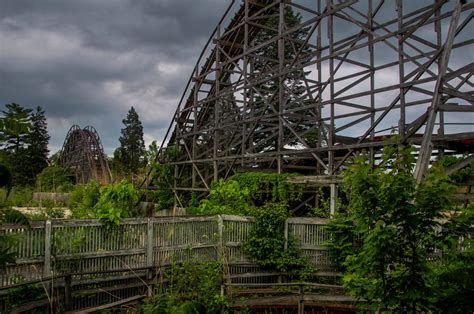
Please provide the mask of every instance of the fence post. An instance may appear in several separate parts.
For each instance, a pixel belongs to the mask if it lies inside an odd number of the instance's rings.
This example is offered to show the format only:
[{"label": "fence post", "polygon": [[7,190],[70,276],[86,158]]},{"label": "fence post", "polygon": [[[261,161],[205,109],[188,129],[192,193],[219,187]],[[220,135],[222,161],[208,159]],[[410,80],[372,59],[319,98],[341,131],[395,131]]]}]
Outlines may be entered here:
[{"label": "fence post", "polygon": [[64,302],[65,310],[71,310],[72,308],[72,291],[71,289],[72,279],[71,275],[66,275],[68,276],[65,276],[64,298]]},{"label": "fence post", "polygon": [[284,231],[284,250],[287,250],[288,246],[288,219],[285,220]]},{"label": "fence post", "polygon": [[47,277],[51,275],[51,239],[52,225],[50,220],[46,220],[45,223],[45,239],[44,246],[45,244],[44,251],[44,262],[43,273],[43,277]]},{"label": "fence post", "polygon": [[146,265],[148,268],[148,272],[147,270],[148,275],[148,279],[152,279],[153,256],[154,247],[153,238],[154,240],[153,231],[153,222],[151,218],[147,218],[147,233],[146,254]]},{"label": "fence post", "polygon": [[335,212],[336,214],[337,198],[337,188],[336,184],[332,183],[331,185],[330,183],[330,218],[334,218]]},{"label": "fence post", "polygon": [[223,236],[223,232],[224,224],[223,219],[221,215],[217,215],[218,230],[219,242],[219,248],[222,253],[223,247],[223,241],[224,243]]}]

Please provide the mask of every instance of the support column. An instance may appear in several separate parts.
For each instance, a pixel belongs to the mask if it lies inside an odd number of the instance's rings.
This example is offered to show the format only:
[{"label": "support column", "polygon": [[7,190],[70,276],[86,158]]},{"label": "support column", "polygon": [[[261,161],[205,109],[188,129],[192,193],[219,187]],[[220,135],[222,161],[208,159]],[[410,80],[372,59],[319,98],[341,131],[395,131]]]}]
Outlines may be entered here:
[{"label": "support column", "polygon": [[[278,40],[278,58],[279,62],[278,81],[278,120],[278,127],[277,160],[278,173],[282,173],[282,157],[281,152],[283,141],[284,132],[283,131],[283,120],[284,92],[283,84],[284,84],[282,73],[284,69],[284,40],[281,36]],[[284,29],[285,9],[285,3],[281,0],[280,0],[279,7],[279,19],[278,32],[280,37],[283,33]]]},{"label": "support column", "polygon": [[334,218],[336,212],[337,202],[337,195],[338,193],[336,184],[332,183],[331,185],[330,183],[330,218]]},{"label": "support column", "polygon": [[43,277],[49,277],[51,274],[51,240],[52,228],[52,224],[50,220],[46,220],[48,221],[45,221],[45,237],[44,258],[43,273]]}]

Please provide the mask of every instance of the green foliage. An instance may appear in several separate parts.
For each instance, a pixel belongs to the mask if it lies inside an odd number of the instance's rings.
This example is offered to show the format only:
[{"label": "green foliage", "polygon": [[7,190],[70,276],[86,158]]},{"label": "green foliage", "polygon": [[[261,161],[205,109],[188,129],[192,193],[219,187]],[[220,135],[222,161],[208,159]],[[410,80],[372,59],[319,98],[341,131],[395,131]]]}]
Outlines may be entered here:
[{"label": "green foliage", "polygon": [[38,106],[35,111],[23,107],[17,104],[13,103],[5,106],[6,110],[2,111],[3,116],[0,119],[0,146],[2,149],[3,161],[6,161],[12,172],[13,181],[15,185],[33,185],[37,174],[41,172],[47,165],[47,161],[49,136],[47,130],[47,124],[44,110]]},{"label": "green foliage", "polygon": [[132,106],[128,112],[126,118],[122,120],[124,127],[121,131],[121,135],[119,139],[120,143],[120,146],[114,154],[114,159],[116,158],[120,163],[125,171],[126,174],[137,174],[139,169],[144,166],[144,162],[145,146],[143,138],[143,127],[139,118],[138,114],[133,106]]},{"label": "green foliage", "polygon": [[[14,235],[4,234],[0,234],[0,269],[4,267],[7,263],[15,263],[16,259],[16,253],[12,252],[12,248],[17,244],[18,237]],[[30,226],[29,222],[27,217],[20,212],[11,208],[2,206],[0,209],[0,224],[5,223],[18,224],[22,224],[28,227]]]},{"label": "green foliage", "polygon": [[248,214],[250,207],[249,189],[240,185],[238,181],[230,180],[225,181],[221,179],[218,181],[212,183],[208,196],[203,200],[202,200],[197,208],[188,208],[188,212],[198,214],[206,214],[210,215],[223,214]]},{"label": "green foliage", "polygon": [[154,297],[147,300],[140,308],[140,313],[201,313],[225,313],[227,308],[227,302],[220,294],[220,287],[222,282],[223,276],[222,264],[218,262],[200,262],[196,259],[192,259],[183,263],[173,263],[170,268],[165,269],[163,273],[163,281],[168,283],[162,287],[160,293]]},{"label": "green foliage", "polygon": [[[32,206],[34,202],[33,203],[33,198],[34,190],[32,187],[28,187],[14,186],[11,190],[8,199],[5,200],[5,205],[10,206],[23,207]],[[0,198],[6,199],[5,198],[7,194],[7,190],[0,189]]]},{"label": "green foliage", "polygon": [[[333,233],[332,252],[339,252],[338,262],[344,260],[343,265],[347,268],[343,278],[343,285],[349,293],[375,304],[382,310],[396,310],[425,311],[431,308],[436,301],[432,296],[437,295],[444,287],[433,285],[438,277],[430,268],[429,257],[437,250],[459,241],[461,235],[467,235],[467,224],[452,219],[443,225],[439,223],[447,218],[443,213],[449,212],[454,216],[463,217],[452,205],[451,198],[453,187],[438,167],[432,167],[421,184],[417,185],[412,174],[414,161],[413,149],[395,146],[385,148],[382,155],[382,163],[374,169],[364,154],[356,157],[343,176],[348,188],[349,204],[347,216],[334,220],[329,228]],[[356,236],[361,236],[361,245],[358,250],[350,251]],[[352,221],[355,230],[350,230]]]},{"label": "green foliage", "polygon": [[355,252],[355,243],[359,236],[355,227],[354,222],[352,216],[344,214],[337,214],[330,222],[326,230],[332,234],[332,239],[327,244],[328,248],[329,248],[332,261],[340,268],[344,269],[344,263],[347,257],[353,255]]},{"label": "green foliage", "polygon": [[[461,182],[463,181],[467,178],[472,175],[474,175],[474,164],[472,163],[465,167],[453,173],[449,176],[454,182]],[[444,168],[446,168],[464,159],[463,157],[449,156],[444,156],[444,157],[436,162],[437,166]]]},{"label": "green foliage", "polygon": [[227,214],[248,215],[254,207],[263,205],[268,202],[279,203],[287,203],[301,199],[302,193],[302,186],[286,182],[288,177],[298,175],[296,174],[287,174],[251,172],[249,173],[239,173],[227,180],[220,179],[219,181],[212,183],[208,196],[200,202],[199,206],[188,208],[188,212],[198,214]]},{"label": "green foliage", "polygon": [[6,298],[9,304],[14,308],[30,302],[42,300],[47,299],[46,291],[42,283],[33,284],[25,285],[15,288],[8,289],[8,294],[7,292]]},{"label": "green foliage", "polygon": [[41,107],[37,107],[35,111],[31,113],[31,128],[26,139],[26,143],[28,147],[26,152],[28,161],[25,165],[28,169],[31,175],[30,184],[33,184],[37,175],[48,166],[48,156],[49,152],[48,145],[50,137],[47,130],[47,124],[45,112]]},{"label": "green foliage", "polygon": [[98,203],[100,196],[100,184],[94,181],[90,181],[85,185],[76,185],[71,193],[68,203],[68,206],[72,213],[73,218],[95,218],[94,206]]},{"label": "green foliage", "polygon": [[71,178],[70,174],[63,168],[59,166],[50,166],[44,169],[37,177],[37,188],[42,192],[70,192],[74,187]]},{"label": "green foliage", "polygon": [[171,188],[173,184],[173,175],[174,167],[168,164],[163,164],[155,163],[153,168],[154,172],[154,179],[153,181],[157,189],[154,196],[157,209],[168,209],[172,207],[174,203],[174,199]]},{"label": "green foliage", "polygon": [[167,209],[171,208],[174,204],[174,196],[171,189],[174,183],[174,166],[170,165],[169,162],[174,161],[178,158],[181,153],[177,147],[173,146],[167,146],[162,152],[157,161],[152,163],[153,171],[153,183],[157,189],[155,193],[154,192],[154,197],[157,209]]},{"label": "green foliage", "polygon": [[125,180],[122,180],[121,182],[105,186],[100,189],[100,196],[98,201],[94,208],[96,215],[96,217],[102,220],[109,225],[119,225],[122,218],[128,218],[133,216],[134,212],[134,208],[138,200],[138,192],[133,185]]},{"label": "green foliage", "polygon": [[239,173],[233,176],[231,180],[237,181],[241,187],[248,190],[252,200],[255,205],[261,205],[269,201],[276,203],[288,203],[292,201],[301,200],[303,185],[293,184],[287,182],[288,177],[300,175],[296,173],[281,173],[247,172],[245,173]]},{"label": "green foliage", "polygon": [[[296,247],[295,239],[289,239],[285,250],[285,222],[289,217],[289,213],[285,204],[267,203],[265,206],[252,209],[251,214],[255,217],[255,221],[251,228],[247,239],[243,245],[243,249],[256,263],[265,268],[273,269],[284,272],[291,271],[296,273],[304,269],[308,264],[307,258],[298,257],[298,251]],[[303,271],[307,272],[308,268]]]}]

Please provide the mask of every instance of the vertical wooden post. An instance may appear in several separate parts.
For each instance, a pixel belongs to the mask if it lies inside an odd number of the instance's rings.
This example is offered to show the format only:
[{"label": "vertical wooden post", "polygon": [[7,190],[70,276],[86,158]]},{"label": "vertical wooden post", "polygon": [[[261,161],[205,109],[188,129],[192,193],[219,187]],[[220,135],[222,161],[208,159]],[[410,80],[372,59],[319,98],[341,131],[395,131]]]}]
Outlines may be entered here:
[{"label": "vertical wooden post", "polygon": [[218,241],[219,249],[220,253],[222,253],[224,244],[223,233],[224,224],[223,219],[221,215],[217,215],[218,231],[219,243]]},{"label": "vertical wooden post", "polygon": [[299,297],[298,308],[298,314],[304,314],[304,288],[303,284],[302,284],[298,286]]},{"label": "vertical wooden post", "polygon": [[72,309],[72,295],[71,284],[72,280],[71,275],[67,275],[66,277],[65,275],[65,279],[64,298],[65,311]]},{"label": "vertical wooden post", "polygon": [[147,232],[146,253],[146,265],[148,268],[147,273],[147,277],[149,280],[152,279],[152,272],[153,274],[152,268],[154,264],[153,263],[153,255],[154,247],[153,238],[154,240],[153,233],[153,223],[152,218],[148,218],[147,221]]},{"label": "vertical wooden post", "polygon": [[336,210],[337,202],[337,188],[336,184],[332,183],[331,185],[330,183],[330,218],[333,218],[335,214]]},{"label": "vertical wooden post", "polygon": [[47,277],[51,275],[51,239],[52,225],[50,220],[46,220],[48,221],[45,221],[45,239],[44,246],[45,244],[44,251],[44,262],[43,273],[43,277]]}]

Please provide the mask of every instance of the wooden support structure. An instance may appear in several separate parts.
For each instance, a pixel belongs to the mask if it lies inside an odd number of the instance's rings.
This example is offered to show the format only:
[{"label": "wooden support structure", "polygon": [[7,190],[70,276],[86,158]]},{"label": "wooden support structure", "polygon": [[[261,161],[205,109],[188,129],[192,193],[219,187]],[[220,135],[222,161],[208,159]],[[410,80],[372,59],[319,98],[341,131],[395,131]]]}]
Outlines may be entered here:
[{"label": "wooden support structure", "polygon": [[[410,1],[351,0],[345,1],[325,0],[305,1],[239,0],[231,3],[204,47],[175,113],[160,150],[161,155],[166,145],[173,145],[181,151],[181,156],[171,162],[175,167],[174,195],[178,198],[189,198],[190,193],[206,191],[213,180],[226,179],[241,170],[284,172],[296,171],[305,176],[338,176],[353,155],[363,150],[369,153],[371,162],[376,166],[382,149],[392,135],[398,135],[402,142],[415,144],[419,156],[415,175],[420,180],[434,157],[450,154],[460,154],[474,150],[472,131],[474,116],[472,91],[474,68],[471,60],[463,57],[462,51],[473,42],[472,31],[474,2],[436,0]],[[465,113],[460,122],[456,112]],[[461,137],[470,132],[470,138]]]}]

